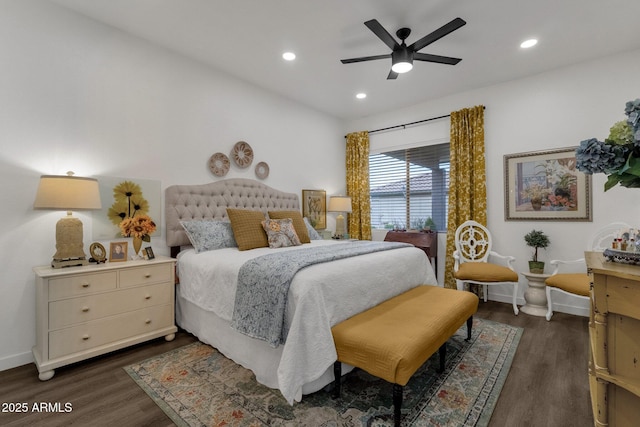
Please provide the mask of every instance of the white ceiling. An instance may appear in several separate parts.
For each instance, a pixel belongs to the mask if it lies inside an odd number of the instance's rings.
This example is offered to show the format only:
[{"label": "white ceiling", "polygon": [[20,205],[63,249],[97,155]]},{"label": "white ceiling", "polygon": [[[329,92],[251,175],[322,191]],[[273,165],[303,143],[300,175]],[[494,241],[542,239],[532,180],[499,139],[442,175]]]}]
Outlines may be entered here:
[{"label": "white ceiling", "polygon": [[[92,18],[188,56],[251,83],[342,119],[353,119],[396,109],[452,94],[519,78],[610,54],[640,49],[639,26],[640,0],[265,0],[50,0]],[[425,48],[421,52],[463,58],[457,66],[416,62],[412,71],[393,80],[385,80],[391,65],[390,59],[342,65],[340,59],[389,53],[389,49],[362,23],[375,17],[393,36],[399,27],[412,28],[409,44],[447,23],[455,17],[462,17],[468,24]],[[520,42],[531,37],[539,38],[539,44],[531,50],[519,49]],[[298,58],[292,63],[282,61],[281,54],[286,50],[294,51]],[[356,92],[366,92],[369,96],[362,101],[355,98]]]}]

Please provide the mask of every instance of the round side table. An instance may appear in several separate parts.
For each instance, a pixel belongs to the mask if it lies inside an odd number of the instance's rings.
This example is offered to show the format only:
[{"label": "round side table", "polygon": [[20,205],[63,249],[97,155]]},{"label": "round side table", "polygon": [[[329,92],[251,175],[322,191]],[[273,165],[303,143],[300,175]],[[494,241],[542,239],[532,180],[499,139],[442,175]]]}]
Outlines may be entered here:
[{"label": "round side table", "polygon": [[526,302],[524,306],[521,307],[521,311],[531,315],[544,317],[547,313],[547,304],[545,280],[551,275],[547,274],[541,274],[526,272],[522,272],[520,273],[528,279],[528,287],[524,293],[524,297]]}]

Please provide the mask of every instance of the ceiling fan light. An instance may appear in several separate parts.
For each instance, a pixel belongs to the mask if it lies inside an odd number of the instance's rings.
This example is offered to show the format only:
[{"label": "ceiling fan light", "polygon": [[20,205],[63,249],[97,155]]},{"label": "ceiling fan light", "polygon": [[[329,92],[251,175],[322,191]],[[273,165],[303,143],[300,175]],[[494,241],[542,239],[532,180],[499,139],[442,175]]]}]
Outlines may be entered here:
[{"label": "ceiling fan light", "polygon": [[412,63],[408,62],[399,62],[392,65],[392,70],[397,73],[401,74],[410,71],[413,67]]},{"label": "ceiling fan light", "polygon": [[405,73],[409,71],[413,68],[413,53],[408,50],[409,49],[404,48],[404,49],[395,50],[392,54],[392,71],[399,74]]}]

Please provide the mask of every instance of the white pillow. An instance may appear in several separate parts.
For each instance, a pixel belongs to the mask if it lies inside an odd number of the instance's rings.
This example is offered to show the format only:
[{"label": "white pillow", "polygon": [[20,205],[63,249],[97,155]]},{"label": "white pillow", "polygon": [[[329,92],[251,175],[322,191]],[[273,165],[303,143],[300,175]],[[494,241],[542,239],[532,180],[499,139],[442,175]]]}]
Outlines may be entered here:
[{"label": "white pillow", "polygon": [[191,220],[189,221],[180,221],[191,243],[195,249],[196,253],[224,248],[237,247],[232,228],[230,222],[226,221],[210,220]]},{"label": "white pillow", "polygon": [[307,217],[304,217],[303,219],[307,229],[309,236],[310,240],[322,240],[322,238],[319,234],[311,225]]}]

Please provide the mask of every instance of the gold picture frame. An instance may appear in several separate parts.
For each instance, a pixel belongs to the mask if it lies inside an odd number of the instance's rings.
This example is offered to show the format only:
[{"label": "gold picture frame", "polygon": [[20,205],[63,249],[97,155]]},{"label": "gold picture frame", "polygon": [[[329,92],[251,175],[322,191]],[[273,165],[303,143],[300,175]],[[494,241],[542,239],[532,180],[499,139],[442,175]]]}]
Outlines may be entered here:
[{"label": "gold picture frame", "polygon": [[576,170],[576,146],[560,149],[504,155],[505,215],[505,220],[513,220],[572,221],[592,221],[591,192],[592,194],[591,176]]},{"label": "gold picture frame", "polygon": [[123,262],[127,260],[128,252],[128,241],[121,241],[119,242],[110,242],[109,262]]},{"label": "gold picture frame", "polygon": [[90,245],[90,254],[93,261],[99,263],[104,263],[106,259],[106,254],[107,256],[106,250],[104,246],[98,242],[95,242]]},{"label": "gold picture frame", "polygon": [[314,228],[319,230],[326,229],[326,191],[322,190],[306,190],[302,189],[302,216],[308,218],[310,223]]}]

